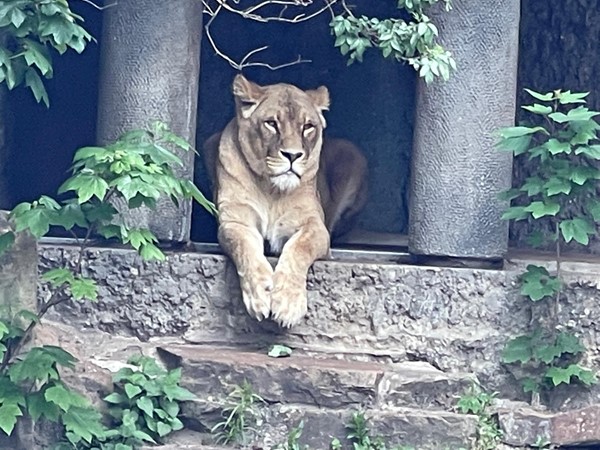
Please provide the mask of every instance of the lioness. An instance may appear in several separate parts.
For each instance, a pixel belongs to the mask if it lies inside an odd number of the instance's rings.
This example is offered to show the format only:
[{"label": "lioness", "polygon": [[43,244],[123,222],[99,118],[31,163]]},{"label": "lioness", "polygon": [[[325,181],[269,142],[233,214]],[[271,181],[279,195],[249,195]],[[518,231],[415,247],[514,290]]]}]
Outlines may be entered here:
[{"label": "lioness", "polygon": [[[207,169],[213,183],[214,199],[219,212],[218,240],[223,250],[233,260],[240,278],[243,300],[249,314],[260,320],[270,316],[282,326],[288,327],[297,323],[307,312],[306,278],[308,270],[314,261],[328,254],[331,233],[341,229],[340,224],[349,222],[360,210],[366,201],[366,161],[357,148],[348,141],[338,140],[322,141],[326,122],[322,112],[329,108],[329,94],[326,87],[305,91],[288,84],[260,86],[239,75],[233,81],[233,90],[236,106],[236,115],[221,133],[214,135],[205,143],[204,152]],[[265,240],[273,253],[281,255],[274,271],[264,254]]]}]

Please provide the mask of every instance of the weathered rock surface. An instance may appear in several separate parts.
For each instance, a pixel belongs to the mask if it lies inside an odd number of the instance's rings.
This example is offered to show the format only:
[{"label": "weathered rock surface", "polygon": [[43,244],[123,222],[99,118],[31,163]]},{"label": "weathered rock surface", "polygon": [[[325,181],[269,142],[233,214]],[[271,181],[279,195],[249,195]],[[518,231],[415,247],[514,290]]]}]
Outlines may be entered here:
[{"label": "weathered rock surface", "polygon": [[499,423],[504,433],[504,443],[515,446],[535,446],[540,438],[550,445],[557,446],[600,445],[600,405],[595,405],[586,408],[559,413],[545,413],[525,408],[521,409],[504,411],[500,410],[498,414]]},{"label": "weathered rock surface", "polygon": [[[507,339],[527,331],[530,319],[529,305],[520,295],[517,288],[518,273],[529,260],[510,263],[507,270],[484,270],[333,261],[317,261],[309,275],[309,311],[303,322],[289,331],[283,331],[269,321],[258,323],[247,315],[242,304],[236,272],[224,256],[193,253],[169,253],[166,262],[143,262],[133,251],[94,248],[88,251],[85,272],[99,282],[99,302],[70,304],[60,309],[53,317],[79,327],[100,329],[114,334],[133,335],[145,340],[159,336],[183,336],[190,343],[232,346],[258,345],[265,348],[271,343],[284,343],[307,352],[326,353],[356,360],[422,361],[446,372],[472,373],[489,389],[511,399],[524,399],[512,376],[500,362],[501,351]],[[589,350],[585,365],[594,366],[600,357],[600,323],[598,265],[592,262],[565,262],[562,266],[568,285],[561,303],[559,321],[564,328],[579,334]],[[67,247],[43,246],[40,250],[42,270],[74,259],[74,249]],[[600,390],[594,389],[575,398],[558,394],[549,400],[554,408],[568,403],[570,407],[580,407],[600,401]]]}]

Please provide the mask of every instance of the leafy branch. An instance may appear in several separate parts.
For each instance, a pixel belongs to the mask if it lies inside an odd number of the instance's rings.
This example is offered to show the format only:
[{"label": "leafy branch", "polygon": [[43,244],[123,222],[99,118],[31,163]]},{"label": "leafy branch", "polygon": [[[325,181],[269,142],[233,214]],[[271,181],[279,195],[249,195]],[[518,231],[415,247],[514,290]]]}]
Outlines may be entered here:
[{"label": "leafy branch", "polygon": [[501,198],[508,201],[518,200],[518,204],[509,207],[503,216],[504,220],[549,220],[551,233],[537,232],[530,241],[534,246],[554,243],[556,270],[553,275],[543,266],[529,265],[521,277],[521,294],[535,304],[553,301],[554,307],[549,326],[544,324],[543,316],[536,317],[539,326],[532,333],[514,338],[507,343],[503,356],[504,363],[520,365],[527,373],[523,380],[524,391],[536,394],[542,389],[570,383],[574,379],[588,386],[596,382],[595,374],[577,363],[586,350],[576,336],[564,332],[556,333],[559,328],[558,317],[561,295],[564,284],[561,275],[562,246],[574,241],[582,245],[588,245],[591,237],[596,235],[596,224],[600,219],[600,202],[595,198],[600,176],[600,141],[597,135],[600,126],[594,118],[600,114],[584,106],[588,94],[557,90],[546,94],[525,90],[537,102],[522,107],[532,115],[532,123],[500,130],[500,147],[513,153],[515,157],[529,159],[537,164],[538,170],[520,185],[501,194]]}]

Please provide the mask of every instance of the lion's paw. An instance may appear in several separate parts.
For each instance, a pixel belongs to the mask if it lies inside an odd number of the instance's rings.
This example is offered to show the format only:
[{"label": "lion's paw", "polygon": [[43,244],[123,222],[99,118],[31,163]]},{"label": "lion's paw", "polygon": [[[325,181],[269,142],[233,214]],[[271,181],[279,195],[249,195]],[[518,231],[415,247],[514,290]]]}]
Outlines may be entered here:
[{"label": "lion's paw", "polygon": [[271,294],[271,310],[272,318],[283,327],[290,327],[296,324],[303,318],[307,311],[307,300],[306,281],[305,277],[294,275],[289,273],[276,271],[273,277],[273,290]]},{"label": "lion's paw", "polygon": [[270,307],[271,303],[271,292],[273,288],[273,269],[268,263],[252,271],[249,271],[248,275],[241,278],[242,297],[248,313],[259,321],[269,317],[271,311]]}]

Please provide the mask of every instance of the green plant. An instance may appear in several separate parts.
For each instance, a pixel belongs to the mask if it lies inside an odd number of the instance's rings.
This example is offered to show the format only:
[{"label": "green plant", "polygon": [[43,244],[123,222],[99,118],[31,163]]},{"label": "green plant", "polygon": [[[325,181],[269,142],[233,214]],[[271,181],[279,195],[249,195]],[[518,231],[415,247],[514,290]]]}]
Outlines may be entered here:
[{"label": "green plant", "polygon": [[83,19],[72,12],[66,0],[0,0],[0,83],[5,82],[10,90],[17,86],[23,84],[30,88],[38,102],[42,101],[49,107],[49,99],[41,77],[52,78],[53,74],[50,48],[62,54],[70,48],[81,54],[92,38],[79,24]]},{"label": "green plant", "polygon": [[[367,421],[363,412],[354,412],[351,418],[350,422],[347,426],[349,433],[347,439],[351,441],[353,446],[353,450],[388,450],[388,449],[382,437],[371,437]],[[389,449],[390,450],[411,450],[411,448],[404,446],[397,446]],[[331,443],[333,448],[341,448],[339,440],[335,440]]]},{"label": "green plant", "polygon": [[[410,14],[411,20],[407,21],[400,18],[390,18],[382,20],[376,18],[363,16],[357,17],[347,7],[343,13],[334,17],[330,25],[332,33],[335,37],[335,47],[338,47],[343,55],[348,55],[348,64],[358,61],[362,63],[364,52],[369,48],[378,48],[386,59],[391,57],[398,61],[405,62],[412,66],[427,83],[431,82],[437,77],[447,80],[452,70],[456,70],[456,64],[450,53],[442,48],[437,42],[438,30],[436,26],[423,11],[440,0],[398,0],[397,5],[398,9],[404,10]],[[450,0],[443,0],[447,10],[450,10]]]},{"label": "green plant", "polygon": [[473,450],[492,450],[496,449],[501,440],[502,434],[499,428],[497,421],[491,413],[490,408],[492,405],[496,394],[491,394],[484,391],[477,385],[472,385],[460,398],[457,404],[458,410],[463,414],[472,414],[478,416],[477,439]]},{"label": "green plant", "polygon": [[[184,140],[170,132],[164,124],[157,122],[150,129],[128,132],[114,143],[103,147],[88,147],[78,150],[74,157],[73,174],[59,189],[65,196],[60,202],[44,195],[37,201],[17,205],[9,214],[13,228],[0,235],[0,254],[13,243],[18,233],[29,232],[37,238],[46,234],[52,226],[62,227],[74,237],[79,246],[77,259],[74,264],[44,272],[41,277],[50,287],[50,297],[40,301],[37,313],[22,311],[13,318],[2,320],[0,327],[0,428],[10,436],[19,417],[27,413],[34,421],[42,417],[65,426],[67,441],[60,448],[95,448],[93,442],[101,442],[100,450],[127,450],[126,444],[109,442],[112,437],[139,439],[143,435],[133,426],[143,420],[151,431],[147,433],[152,439],[180,426],[173,406],[165,401],[178,401],[185,393],[177,387],[178,371],[171,372],[162,378],[149,361],[138,360],[143,372],[130,376],[146,384],[140,388],[149,389],[141,403],[144,414],[154,407],[157,416],[146,417],[134,409],[122,414],[122,424],[118,430],[105,430],[99,421],[100,415],[78,394],[72,392],[60,381],[59,366],[72,367],[76,360],[61,348],[45,346],[22,351],[34,328],[51,308],[71,300],[96,300],[97,288],[95,282],[84,275],[84,264],[87,247],[93,237],[115,238],[137,250],[143,259],[165,259],[164,253],[154,244],[158,241],[149,230],[131,227],[119,219],[117,211],[111,202],[118,199],[131,210],[144,206],[154,209],[159,198],[166,196],[176,203],[183,198],[194,198],[210,211],[215,212],[214,207],[190,181],[179,179],[174,172],[174,167],[182,164],[181,160],[167,149],[165,145],[174,145],[188,152],[191,148]],[[150,401],[151,389],[158,381],[167,399],[157,407]],[[124,387],[126,396],[133,392]],[[137,406],[138,397],[133,396]]]},{"label": "green plant", "polygon": [[224,444],[237,443],[246,444],[247,432],[253,430],[253,426],[259,416],[259,411],[257,407],[257,403],[264,403],[264,400],[257,394],[253,390],[252,386],[246,381],[240,386],[236,386],[227,398],[227,402],[223,410],[223,416],[224,420],[213,427],[212,432],[217,434],[217,441]]},{"label": "green plant", "polygon": [[554,244],[556,271],[551,273],[543,266],[529,265],[521,277],[521,294],[530,300],[533,308],[539,304],[543,307],[553,300],[549,317],[533,312],[536,329],[531,333],[516,337],[506,344],[502,360],[507,364],[518,364],[527,374],[522,380],[525,391],[535,393],[543,389],[578,381],[586,385],[595,383],[595,373],[577,364],[586,350],[577,337],[559,329],[558,312],[563,286],[561,278],[561,264],[562,246],[572,241],[588,246],[590,236],[596,235],[595,221],[600,220],[600,202],[596,198],[600,170],[596,167],[600,156],[600,142],[597,135],[600,126],[594,119],[599,113],[584,107],[586,94],[558,90],[544,94],[526,90],[537,102],[522,107],[530,114],[531,124],[507,128],[500,131],[500,147],[511,152],[518,158],[526,158],[536,164],[537,170],[519,186],[504,192],[501,197],[506,200],[517,200],[518,204],[510,206],[502,218],[509,220],[523,220],[544,221],[551,232],[538,231],[531,236],[531,245]]},{"label": "green plant", "polygon": [[286,442],[278,445],[273,448],[273,450],[310,450],[309,445],[301,446],[299,440],[303,432],[304,424],[302,420],[297,426],[292,428],[288,434]]},{"label": "green plant", "polygon": [[133,450],[145,442],[156,443],[171,432],[183,429],[183,424],[178,417],[180,412],[180,402],[196,399],[193,394],[179,385],[181,377],[181,369],[168,371],[159,366],[153,358],[137,355],[130,358],[127,363],[133,367],[126,367],[121,369],[113,376],[114,392],[103,399],[110,405],[109,412],[112,419],[107,433],[94,444],[103,450],[108,450],[111,445],[120,450]]},{"label": "green plant", "polygon": [[[91,442],[95,438],[104,434],[105,429],[101,422],[101,414],[95,410],[87,399],[64,384],[60,376],[60,368],[73,368],[76,360],[72,355],[58,347],[46,345],[33,347],[23,354],[14,355],[9,364],[5,364],[0,370],[0,428],[6,435],[11,435],[20,417],[27,415],[35,422],[41,418],[63,425],[68,439],[76,439]],[[25,334],[25,329],[21,326],[21,322],[28,321],[37,322],[39,317],[28,311],[22,311],[10,320],[0,320],[0,356],[4,359]]]}]

